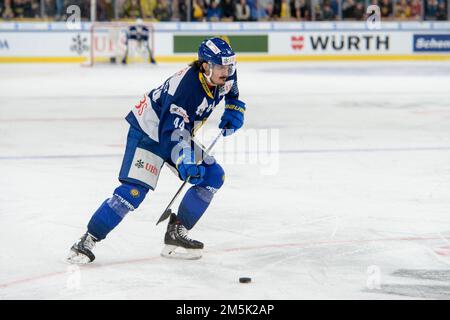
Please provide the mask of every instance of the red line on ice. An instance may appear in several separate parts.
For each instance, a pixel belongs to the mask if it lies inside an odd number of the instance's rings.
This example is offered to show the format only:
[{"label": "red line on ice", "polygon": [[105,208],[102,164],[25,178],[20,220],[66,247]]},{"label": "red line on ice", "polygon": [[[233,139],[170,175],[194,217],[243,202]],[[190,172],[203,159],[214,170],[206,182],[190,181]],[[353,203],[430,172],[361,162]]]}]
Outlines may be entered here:
[{"label": "red line on ice", "polygon": [[[388,238],[353,240],[328,240],[297,243],[272,244],[253,246],[242,247],[207,251],[208,253],[234,252],[270,248],[306,247],[313,246],[346,244],[369,243],[373,242],[396,241],[413,241],[436,240],[440,240],[445,239],[450,240],[450,237],[402,237],[398,238]],[[121,261],[103,264],[81,265],[80,268],[86,270],[122,265],[147,262],[161,258],[160,256],[155,256],[151,257]],[[46,274],[29,277],[1,284],[0,283],[0,288],[7,288],[16,285],[67,274],[67,271],[59,271]],[[437,254],[444,255],[439,250],[435,250]]]}]

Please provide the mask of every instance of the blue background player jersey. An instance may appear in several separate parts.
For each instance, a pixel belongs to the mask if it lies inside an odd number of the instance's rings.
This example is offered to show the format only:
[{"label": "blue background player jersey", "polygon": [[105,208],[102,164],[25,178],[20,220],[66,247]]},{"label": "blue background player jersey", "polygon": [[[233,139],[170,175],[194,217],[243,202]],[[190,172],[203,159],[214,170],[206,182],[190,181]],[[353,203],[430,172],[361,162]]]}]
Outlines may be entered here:
[{"label": "blue background player jersey", "polygon": [[127,40],[131,39],[141,41],[148,41],[149,37],[149,30],[147,26],[137,25],[133,25],[128,28],[127,36]]},{"label": "blue background player jersey", "polygon": [[238,99],[239,95],[236,71],[232,76],[228,77],[225,85],[209,88],[203,73],[194,67],[188,67],[178,72],[168,79],[159,87],[144,95],[143,99],[136,104],[126,118],[132,127],[141,131],[148,135],[151,139],[159,143],[160,154],[163,159],[170,162],[172,149],[179,141],[172,141],[172,134],[175,129],[182,129],[187,130],[192,135],[195,131],[209,116],[222,99]]}]

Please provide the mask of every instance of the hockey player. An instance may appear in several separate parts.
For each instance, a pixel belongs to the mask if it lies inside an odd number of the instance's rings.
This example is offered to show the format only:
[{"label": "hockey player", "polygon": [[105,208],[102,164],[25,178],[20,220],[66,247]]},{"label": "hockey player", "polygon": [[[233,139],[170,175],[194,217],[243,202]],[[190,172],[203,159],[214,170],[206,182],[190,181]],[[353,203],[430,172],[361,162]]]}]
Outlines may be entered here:
[{"label": "hockey player", "polygon": [[126,35],[125,50],[125,54],[122,60],[122,64],[127,64],[128,60],[128,55],[129,51],[130,41],[137,41],[139,47],[143,47],[147,50],[149,57],[149,63],[156,64],[153,54],[152,50],[150,47],[149,35],[149,31],[148,27],[144,25],[142,19],[137,19],[135,25],[131,25],[128,29]]},{"label": "hockey player", "polygon": [[168,79],[159,87],[146,94],[125,118],[130,124],[125,152],[119,176],[120,186],[115,189],[111,198],[104,201],[89,221],[86,232],[71,248],[68,260],[73,263],[89,263],[95,259],[93,249],[96,243],[104,239],[122,220],[131,211],[137,209],[144,199],[149,190],[155,190],[160,172],[165,162],[182,179],[193,185],[185,194],[179,206],[177,214],[171,214],[164,239],[165,246],[161,256],[190,259],[199,259],[204,243],[188,238],[188,230],[192,229],[207,209],[214,195],[224,182],[224,172],[221,166],[210,156],[195,152],[198,146],[190,137],[210,115],[221,100],[225,98],[225,107],[219,126],[227,137],[243,126],[246,104],[239,99],[236,68],[236,56],[230,46],[221,38],[212,38],[202,42],[198,51],[198,59]]}]

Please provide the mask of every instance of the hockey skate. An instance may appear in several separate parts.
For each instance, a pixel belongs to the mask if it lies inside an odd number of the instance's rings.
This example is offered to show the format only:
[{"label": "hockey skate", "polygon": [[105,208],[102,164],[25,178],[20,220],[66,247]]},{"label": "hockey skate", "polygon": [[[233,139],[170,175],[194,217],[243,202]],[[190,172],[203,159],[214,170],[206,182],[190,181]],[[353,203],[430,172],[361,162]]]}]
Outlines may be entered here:
[{"label": "hockey skate", "polygon": [[86,264],[91,262],[95,260],[95,256],[92,251],[97,241],[93,236],[86,232],[75,244],[71,247],[69,255],[67,258],[67,262],[74,264]]},{"label": "hockey skate", "polygon": [[188,230],[181,224],[177,220],[175,214],[171,214],[164,240],[165,246],[161,253],[162,256],[168,258],[194,260],[202,258],[202,250],[204,246],[201,242],[188,238]]}]

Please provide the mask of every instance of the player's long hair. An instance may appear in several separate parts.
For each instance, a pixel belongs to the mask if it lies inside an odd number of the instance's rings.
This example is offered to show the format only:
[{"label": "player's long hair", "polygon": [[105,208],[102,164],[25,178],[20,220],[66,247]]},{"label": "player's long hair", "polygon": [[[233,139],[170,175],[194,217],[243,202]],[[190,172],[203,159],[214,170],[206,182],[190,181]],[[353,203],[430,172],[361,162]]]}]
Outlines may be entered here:
[{"label": "player's long hair", "polygon": [[204,73],[205,71],[202,65],[204,61],[196,60],[189,64],[190,67],[194,67],[195,69],[200,71],[200,72]]}]

